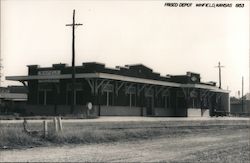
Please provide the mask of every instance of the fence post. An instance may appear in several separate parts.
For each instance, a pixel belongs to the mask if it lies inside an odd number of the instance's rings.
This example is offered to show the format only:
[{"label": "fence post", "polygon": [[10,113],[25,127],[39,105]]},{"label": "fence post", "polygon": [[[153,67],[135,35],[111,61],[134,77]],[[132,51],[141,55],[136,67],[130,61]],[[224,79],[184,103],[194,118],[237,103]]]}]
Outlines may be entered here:
[{"label": "fence post", "polygon": [[58,126],[56,117],[54,117],[53,120],[54,125],[54,129],[55,133],[58,132]]},{"label": "fence post", "polygon": [[23,125],[24,131],[27,133],[28,132],[27,127],[27,121],[24,117]]},{"label": "fence post", "polygon": [[45,119],[43,122],[44,134],[44,138],[46,138],[48,133],[48,129],[47,122]]},{"label": "fence post", "polygon": [[57,117],[58,121],[59,131],[62,132],[63,128],[62,129],[62,124],[61,117]]}]

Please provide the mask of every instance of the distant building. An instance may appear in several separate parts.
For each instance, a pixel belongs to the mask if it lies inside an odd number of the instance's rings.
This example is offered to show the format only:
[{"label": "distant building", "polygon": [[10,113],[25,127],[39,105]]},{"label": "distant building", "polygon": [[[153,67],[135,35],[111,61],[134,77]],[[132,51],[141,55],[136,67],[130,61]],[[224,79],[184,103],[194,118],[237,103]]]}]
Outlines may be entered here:
[{"label": "distant building", "polygon": [[7,87],[0,87],[0,114],[3,113],[9,113],[13,112],[20,113],[24,111],[27,100],[28,89],[23,86],[9,86]]},{"label": "distant building", "polygon": [[250,93],[247,93],[246,96],[246,100],[250,100]]},{"label": "distant building", "polygon": [[240,99],[233,97],[231,97],[230,102],[231,114],[234,115],[246,116],[250,116],[250,100],[248,100],[248,95],[250,94],[246,94],[246,96],[243,96],[243,100],[242,102],[242,98],[238,98]]},{"label": "distant building", "polygon": [[51,67],[46,67],[42,68],[37,65],[32,65],[28,66],[28,76],[12,76],[6,77],[7,80],[20,81],[28,87],[28,104],[25,111],[29,114],[42,115],[62,115],[71,114],[71,108],[72,102],[75,104],[74,113],[79,114],[87,114],[87,109],[86,104],[91,102],[93,106],[89,113],[97,116],[108,115],[139,116],[173,116],[177,117],[198,116],[212,116],[218,114],[224,114],[230,111],[229,91],[217,88],[215,82],[203,83],[200,79],[200,74],[189,72],[184,75],[172,75],[162,76],[158,73],[153,72],[153,70],[141,64],[131,65],[127,65],[124,67],[106,68],[104,64],[92,62],[88,62],[76,67],[75,99],[72,98],[72,68],[64,64],[55,64]]}]

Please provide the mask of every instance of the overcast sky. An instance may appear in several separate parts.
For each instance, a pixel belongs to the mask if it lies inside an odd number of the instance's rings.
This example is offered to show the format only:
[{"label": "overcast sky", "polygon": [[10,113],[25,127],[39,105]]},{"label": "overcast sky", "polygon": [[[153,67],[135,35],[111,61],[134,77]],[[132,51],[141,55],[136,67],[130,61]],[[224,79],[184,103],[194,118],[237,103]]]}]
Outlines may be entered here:
[{"label": "overcast sky", "polygon": [[[222,88],[232,90],[231,95],[235,96],[237,91],[241,89],[241,79],[243,75],[245,79],[245,92],[249,91],[249,1],[242,1],[245,8],[235,8],[234,6],[238,1],[229,1],[234,4],[232,8],[199,8],[195,7],[187,8],[176,8],[164,7],[164,2],[175,2],[179,3],[181,1],[102,1],[38,0],[1,0],[1,53],[3,68],[3,81],[2,85],[15,84],[19,82],[14,82],[5,81],[5,76],[22,75],[27,75],[27,69],[26,65],[37,64],[43,67],[48,67],[55,63],[71,63],[71,28],[64,25],[72,22],[72,11],[76,8],[76,22],[84,25],[77,27],[76,34],[76,65],[80,65],[84,62],[89,62],[93,61],[105,63],[107,67],[114,67],[118,65],[141,63],[164,75],[168,74],[184,74],[188,71],[200,73],[203,81],[214,81],[218,82],[218,69],[215,68],[219,61],[226,67],[222,69]],[[191,2],[195,5],[199,1],[184,1]],[[215,1],[205,1],[208,2],[215,3]]]}]

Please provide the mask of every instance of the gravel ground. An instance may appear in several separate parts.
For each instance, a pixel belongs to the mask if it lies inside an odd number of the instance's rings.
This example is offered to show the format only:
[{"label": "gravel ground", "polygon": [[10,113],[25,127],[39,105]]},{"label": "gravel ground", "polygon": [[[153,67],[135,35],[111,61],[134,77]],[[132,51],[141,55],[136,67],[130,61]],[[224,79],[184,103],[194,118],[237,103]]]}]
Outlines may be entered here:
[{"label": "gravel ground", "polygon": [[0,151],[0,162],[50,162],[54,161],[59,162],[84,162],[88,161],[95,162],[153,162],[233,162],[231,163],[240,162],[250,162],[250,133],[248,125],[241,126],[234,125],[231,127],[223,128],[223,126],[216,127],[195,129],[195,132],[190,132],[183,134],[179,134],[178,129],[168,135],[164,135],[156,138],[143,140],[96,144],[80,145],[68,145],[53,147],[43,147],[19,150],[14,150]]}]

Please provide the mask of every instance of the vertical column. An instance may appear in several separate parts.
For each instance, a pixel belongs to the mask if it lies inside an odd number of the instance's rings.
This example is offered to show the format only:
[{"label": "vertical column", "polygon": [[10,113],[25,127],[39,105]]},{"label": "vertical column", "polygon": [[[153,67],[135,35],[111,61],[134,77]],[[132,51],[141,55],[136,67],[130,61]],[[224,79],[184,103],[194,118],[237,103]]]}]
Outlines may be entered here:
[{"label": "vertical column", "polygon": [[[147,116],[147,103],[146,105],[147,101],[146,97],[145,94],[146,85],[141,91],[141,104],[144,110],[144,115]],[[142,86],[143,88],[143,85]]]},{"label": "vertical column", "polygon": [[74,99],[73,104],[75,107],[76,103],[76,89],[74,89],[74,96],[73,94],[74,98],[72,99]]},{"label": "vertical column", "polygon": [[107,106],[109,106],[109,91],[106,91],[107,96],[106,100],[107,98]]},{"label": "vertical column", "polygon": [[117,105],[116,99],[117,99],[118,94],[116,93],[117,89],[117,81],[113,81],[113,105]]},{"label": "vertical column", "polygon": [[111,83],[113,88],[112,89],[112,106],[115,106],[116,105],[115,100],[115,81],[112,81]]},{"label": "vertical column", "polygon": [[97,104],[98,106],[98,116],[102,115],[101,114],[101,108],[100,104],[101,106],[100,101],[100,93],[97,86],[98,85],[98,81],[96,78],[94,81],[94,90],[96,94],[97,98],[96,96],[97,100],[96,106]]},{"label": "vertical column", "polygon": [[132,105],[132,100],[131,96],[132,96],[131,92],[129,92],[129,104],[131,109]]},{"label": "vertical column", "polygon": [[[94,108],[92,109],[94,109],[94,113],[96,113],[97,109],[96,111],[97,105],[97,98],[96,93],[97,95],[96,90],[96,83],[95,85],[96,81],[94,78],[93,83],[93,89],[92,87],[93,91],[93,99],[92,97],[93,101],[92,100]],[[92,90],[91,89],[91,91],[92,91]]]},{"label": "vertical column", "polygon": [[229,116],[231,114],[231,110],[230,99],[229,92],[228,95],[228,110]]},{"label": "vertical column", "polygon": [[153,86],[152,89],[153,93],[152,91],[152,97],[153,95],[152,100],[152,115],[155,115],[155,99],[156,95],[155,97],[156,90],[155,92],[156,87]]},{"label": "vertical column", "polygon": [[138,100],[137,95],[137,88],[138,90],[137,86],[138,86],[136,83],[135,88],[135,107],[137,107],[137,98]]},{"label": "vertical column", "polygon": [[44,105],[48,104],[47,103],[47,90],[44,90]]}]

